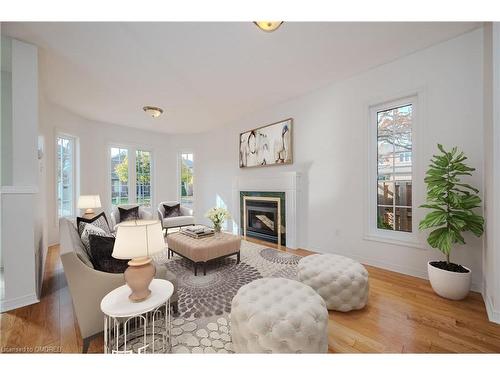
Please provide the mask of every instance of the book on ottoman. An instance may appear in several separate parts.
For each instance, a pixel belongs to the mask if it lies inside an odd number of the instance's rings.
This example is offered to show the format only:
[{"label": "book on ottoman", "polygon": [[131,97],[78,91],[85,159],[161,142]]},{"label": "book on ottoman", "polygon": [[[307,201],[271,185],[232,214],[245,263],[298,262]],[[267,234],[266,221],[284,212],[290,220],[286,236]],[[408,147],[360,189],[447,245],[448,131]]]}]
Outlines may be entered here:
[{"label": "book on ottoman", "polygon": [[201,238],[214,235],[214,230],[211,228],[207,227],[203,225],[197,225],[190,227],[181,229],[181,233],[194,238]]}]

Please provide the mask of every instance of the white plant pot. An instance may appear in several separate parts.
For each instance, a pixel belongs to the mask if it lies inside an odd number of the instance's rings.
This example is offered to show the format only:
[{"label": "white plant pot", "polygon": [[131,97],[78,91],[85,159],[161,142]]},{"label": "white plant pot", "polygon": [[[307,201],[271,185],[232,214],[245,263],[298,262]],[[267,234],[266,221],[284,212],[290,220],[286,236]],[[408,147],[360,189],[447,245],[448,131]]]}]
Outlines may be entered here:
[{"label": "white plant pot", "polygon": [[429,280],[433,289],[439,296],[453,300],[460,300],[466,297],[470,291],[471,279],[471,270],[466,267],[463,267],[469,271],[466,273],[461,273],[444,270],[433,266],[428,261],[428,272]]}]

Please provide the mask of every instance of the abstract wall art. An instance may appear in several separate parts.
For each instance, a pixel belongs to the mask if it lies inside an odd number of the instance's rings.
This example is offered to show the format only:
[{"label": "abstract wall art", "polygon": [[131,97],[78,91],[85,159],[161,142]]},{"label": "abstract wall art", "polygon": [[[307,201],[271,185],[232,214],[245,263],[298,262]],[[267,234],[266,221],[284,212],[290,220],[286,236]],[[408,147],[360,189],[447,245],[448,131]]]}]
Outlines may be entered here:
[{"label": "abstract wall art", "polygon": [[292,164],[292,135],[293,119],[289,118],[278,122],[260,127],[240,134],[239,143],[239,162],[240,168],[286,164]]}]

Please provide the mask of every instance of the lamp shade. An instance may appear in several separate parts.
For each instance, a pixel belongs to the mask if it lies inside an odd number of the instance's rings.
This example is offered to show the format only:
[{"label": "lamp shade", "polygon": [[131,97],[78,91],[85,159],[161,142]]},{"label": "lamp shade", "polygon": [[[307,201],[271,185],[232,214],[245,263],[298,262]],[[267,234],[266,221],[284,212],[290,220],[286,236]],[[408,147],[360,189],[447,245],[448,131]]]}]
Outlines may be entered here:
[{"label": "lamp shade", "polygon": [[98,195],[80,195],[78,201],[78,208],[80,209],[99,208],[101,207],[100,196]]},{"label": "lamp shade", "polygon": [[135,221],[126,221],[117,225],[116,237],[113,249],[112,257],[119,259],[129,259],[143,257],[148,257],[164,250],[166,246],[161,225],[158,220],[139,220]]}]

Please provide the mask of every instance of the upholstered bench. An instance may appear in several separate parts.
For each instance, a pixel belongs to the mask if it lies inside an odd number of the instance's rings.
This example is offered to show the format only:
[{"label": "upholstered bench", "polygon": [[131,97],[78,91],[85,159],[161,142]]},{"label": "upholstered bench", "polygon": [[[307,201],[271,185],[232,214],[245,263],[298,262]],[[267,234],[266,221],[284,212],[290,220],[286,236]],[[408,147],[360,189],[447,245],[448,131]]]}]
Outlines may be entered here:
[{"label": "upholstered bench", "polygon": [[367,303],[369,291],[369,284],[368,273],[363,265],[352,259],[343,256],[330,254],[317,254],[303,257],[298,264],[298,279],[305,284],[310,286],[324,299],[329,310],[335,310],[344,312],[363,308]]},{"label": "upholstered bench", "polygon": [[254,281],[240,288],[232,301],[231,318],[231,330],[233,349],[238,353],[325,353],[328,349],[327,327],[328,323],[328,312],[322,298],[310,287],[297,281],[281,278],[262,278]]}]

